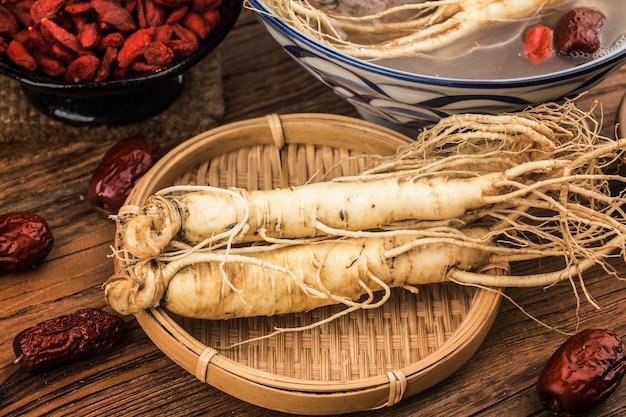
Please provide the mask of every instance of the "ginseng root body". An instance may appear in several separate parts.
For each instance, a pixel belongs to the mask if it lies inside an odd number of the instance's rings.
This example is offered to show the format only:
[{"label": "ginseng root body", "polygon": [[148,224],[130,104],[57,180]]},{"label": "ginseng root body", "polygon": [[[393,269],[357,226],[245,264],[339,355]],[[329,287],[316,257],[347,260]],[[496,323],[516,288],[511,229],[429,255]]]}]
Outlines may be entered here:
[{"label": "ginseng root body", "polygon": [[[306,311],[325,305],[342,303],[348,305],[356,304],[364,295],[369,299],[360,303],[365,307],[372,302],[373,292],[396,287],[410,288],[416,285],[446,281],[447,272],[451,269],[470,270],[486,263],[489,255],[483,248],[455,243],[451,240],[434,243],[428,238],[417,238],[410,234],[400,236],[333,240],[304,245],[274,248],[251,253],[229,253],[194,254],[164,266],[154,262],[138,263],[133,269],[134,275],[140,278],[141,284],[125,274],[113,276],[105,287],[105,299],[118,313],[129,314],[161,305],[170,311],[186,317],[209,319],[222,319],[252,316],[265,316]],[[469,235],[484,236],[485,230],[470,230]],[[406,248],[398,254],[390,252],[401,247]]]}]

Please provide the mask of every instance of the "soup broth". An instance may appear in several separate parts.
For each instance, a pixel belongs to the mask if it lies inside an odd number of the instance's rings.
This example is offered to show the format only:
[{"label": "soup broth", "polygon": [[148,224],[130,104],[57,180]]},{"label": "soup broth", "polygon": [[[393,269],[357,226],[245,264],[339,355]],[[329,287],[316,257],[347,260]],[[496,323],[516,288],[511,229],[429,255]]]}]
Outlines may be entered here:
[{"label": "soup broth", "polygon": [[[622,0],[576,0],[567,2],[552,9],[542,11],[538,16],[513,23],[508,22],[487,24],[470,39],[426,54],[420,54],[416,56],[376,60],[376,64],[408,72],[448,78],[473,79],[504,79],[534,76],[567,69],[607,54],[624,47],[626,40],[626,3]],[[566,12],[574,7],[588,7],[598,9],[605,17],[601,38],[601,49],[593,54],[580,54],[576,57],[559,55],[556,51],[554,56],[534,66],[524,54],[524,39],[527,29],[539,23],[554,29],[560,17]]]}]

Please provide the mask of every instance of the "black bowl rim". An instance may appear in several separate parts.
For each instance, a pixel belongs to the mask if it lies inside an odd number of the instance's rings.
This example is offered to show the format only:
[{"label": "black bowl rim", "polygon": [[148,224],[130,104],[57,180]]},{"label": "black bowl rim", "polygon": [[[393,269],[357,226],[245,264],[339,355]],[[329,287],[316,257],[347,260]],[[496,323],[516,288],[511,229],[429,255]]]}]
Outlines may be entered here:
[{"label": "black bowl rim", "polygon": [[9,61],[6,55],[0,56],[0,74],[13,78],[29,88],[51,92],[64,93],[113,93],[146,86],[181,74],[196,64],[210,53],[224,40],[235,24],[243,7],[243,0],[222,0],[220,7],[221,19],[217,26],[201,44],[195,53],[158,72],[116,80],[108,80],[100,82],[88,82],[70,83],[61,78],[29,73],[21,69],[16,65]]}]

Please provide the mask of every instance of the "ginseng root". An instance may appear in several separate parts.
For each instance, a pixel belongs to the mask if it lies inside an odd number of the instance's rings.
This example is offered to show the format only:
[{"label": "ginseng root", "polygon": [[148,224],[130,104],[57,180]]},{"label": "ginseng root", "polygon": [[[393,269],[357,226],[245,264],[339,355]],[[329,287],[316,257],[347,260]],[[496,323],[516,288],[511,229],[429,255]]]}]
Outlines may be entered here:
[{"label": "ginseng root", "polygon": [[[161,305],[170,311],[186,317],[209,319],[223,319],[251,316],[268,316],[293,312],[300,312],[331,304],[359,305],[364,308],[378,306],[388,298],[390,287],[412,288],[412,286],[445,281],[447,272],[451,269],[470,270],[488,262],[488,243],[473,239],[470,234],[482,239],[487,235],[485,230],[472,230],[467,233],[455,233],[449,237],[417,237],[411,234],[325,241],[295,246],[272,246],[250,252],[233,249],[228,252],[197,253],[166,264],[155,262],[138,263],[132,269],[134,280],[127,274],[116,275],[110,278],[105,287],[105,299],[114,309],[125,315]],[[373,303],[373,293],[384,289],[386,293],[379,302]],[[405,248],[400,254],[389,253],[399,247]],[[361,296],[367,296],[367,301],[358,302]]]},{"label": "ginseng root", "polygon": [[[582,279],[584,272],[595,265],[616,276],[611,261],[626,259],[625,178],[608,170],[623,158],[626,139],[612,140],[599,135],[600,125],[591,113],[578,109],[572,100],[562,104],[549,103],[515,114],[487,115],[457,115],[443,120],[389,158],[379,158],[375,165],[360,174],[283,190],[253,191],[196,187],[180,196],[178,187],[157,192],[146,209],[117,218],[122,237],[118,253],[123,268],[104,285],[107,302],[122,315],[161,305],[184,316],[212,319],[304,311],[322,305],[342,303],[351,308],[366,308],[383,303],[373,293],[395,287],[413,288],[419,285],[442,281],[493,287],[545,287],[565,280],[578,281],[591,303]],[[536,275],[515,275],[516,263],[536,261],[545,267]],[[507,276],[480,272],[493,265],[509,265],[512,272]],[[613,193],[610,185],[620,184],[621,191]],[[217,206],[217,215],[204,213]]]}]

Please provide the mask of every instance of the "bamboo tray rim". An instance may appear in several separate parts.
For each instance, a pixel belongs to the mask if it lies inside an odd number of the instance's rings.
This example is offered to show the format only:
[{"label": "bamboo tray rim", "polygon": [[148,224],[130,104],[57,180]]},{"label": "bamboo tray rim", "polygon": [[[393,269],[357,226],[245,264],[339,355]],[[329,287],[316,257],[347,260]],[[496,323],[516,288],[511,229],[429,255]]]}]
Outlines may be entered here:
[{"label": "bamboo tray rim", "polygon": [[[466,315],[454,331],[437,350],[409,365],[386,373],[359,379],[343,381],[319,381],[275,374],[242,364],[203,344],[178,323],[162,308],[158,307],[135,314],[137,321],[150,338],[169,358],[198,379],[242,400],[264,407],[289,413],[308,414],[333,414],[358,411],[392,405],[406,397],[426,389],[448,376],[468,360],[479,347],[494,321],[501,299],[501,293],[495,290],[476,289]],[[347,116],[316,113],[296,113],[281,115],[273,114],[223,125],[195,136],[180,144],[161,158],[133,189],[127,201],[133,204],[142,203],[153,191],[170,185],[186,170],[180,164],[191,158],[193,167],[201,161],[243,148],[261,145],[275,145],[279,150],[289,144],[329,146],[326,138],[314,135],[296,135],[293,131],[308,130],[323,133],[332,132],[334,142],[331,147],[341,146],[367,153],[392,153],[398,146],[408,143],[411,139],[388,128]],[[327,412],[316,412],[308,405],[323,399],[326,403]],[[446,375],[431,377],[443,364],[454,369]],[[367,135],[368,141],[341,140],[355,133]],[[285,405],[276,405],[275,394],[282,398],[278,402],[287,400]],[[255,133],[253,138],[249,137],[248,131]],[[346,405],[346,401],[359,404]],[[243,383],[247,389],[240,389]]]}]

